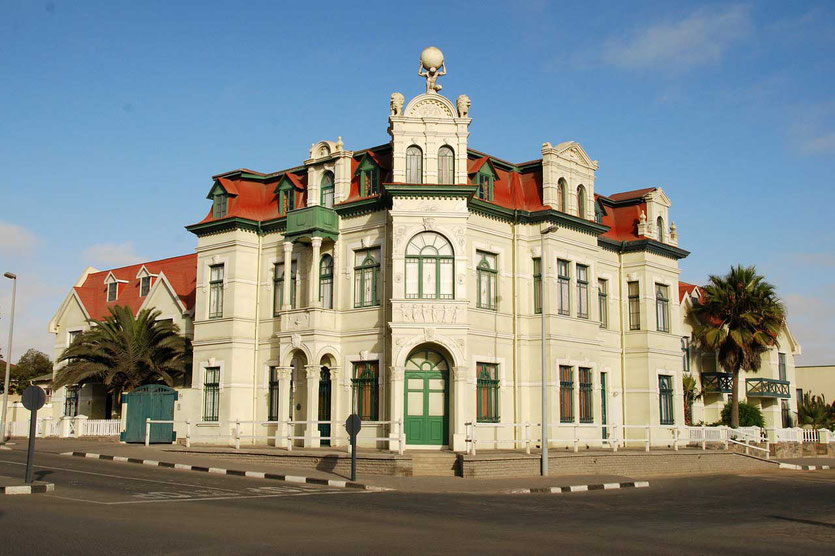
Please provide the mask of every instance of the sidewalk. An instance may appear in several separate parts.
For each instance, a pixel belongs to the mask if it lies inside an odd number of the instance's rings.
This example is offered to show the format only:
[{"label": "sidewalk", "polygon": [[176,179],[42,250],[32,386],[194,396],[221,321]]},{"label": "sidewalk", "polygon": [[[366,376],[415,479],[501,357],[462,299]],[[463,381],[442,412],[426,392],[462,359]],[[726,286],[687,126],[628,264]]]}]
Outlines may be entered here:
[{"label": "sidewalk", "polygon": [[[37,451],[53,453],[82,452],[134,458],[205,467],[224,467],[244,471],[308,477],[326,480],[346,480],[346,476],[317,469],[288,467],[271,462],[268,456],[261,458],[224,452],[217,455],[203,454],[174,445],[145,445],[124,444],[113,441],[78,439],[59,439],[47,438],[38,440]],[[613,474],[586,474],[556,475],[549,477],[466,479],[459,477],[404,477],[358,474],[357,482],[370,486],[407,492],[436,493],[464,493],[477,494],[506,493],[510,490],[628,482],[644,478]],[[10,447],[16,450],[24,449],[20,444]],[[252,454],[255,450],[246,450]]]}]

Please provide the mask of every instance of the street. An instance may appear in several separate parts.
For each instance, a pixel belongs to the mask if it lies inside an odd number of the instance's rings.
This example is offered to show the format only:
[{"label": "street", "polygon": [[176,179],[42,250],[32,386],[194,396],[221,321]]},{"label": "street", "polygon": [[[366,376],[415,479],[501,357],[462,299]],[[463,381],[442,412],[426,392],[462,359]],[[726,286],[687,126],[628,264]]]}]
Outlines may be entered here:
[{"label": "street", "polygon": [[[351,553],[438,552],[456,553],[489,552],[539,553],[554,552],[704,553],[709,552],[778,553],[829,553],[835,540],[835,471],[796,472],[786,471],[746,476],[707,476],[654,479],[650,488],[551,495],[491,494],[431,494],[361,491],[173,470],[38,453],[35,478],[56,483],[55,493],[25,496],[0,496],[0,529],[3,533],[2,554],[176,553],[345,552]],[[0,475],[21,476],[25,453],[0,450]]]}]

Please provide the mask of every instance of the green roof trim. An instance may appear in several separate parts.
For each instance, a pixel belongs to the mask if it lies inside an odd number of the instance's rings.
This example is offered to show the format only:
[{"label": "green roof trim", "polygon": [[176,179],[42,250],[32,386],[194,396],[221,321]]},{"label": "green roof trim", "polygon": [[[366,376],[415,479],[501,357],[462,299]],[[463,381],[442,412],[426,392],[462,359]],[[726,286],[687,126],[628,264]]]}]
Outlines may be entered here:
[{"label": "green roof trim", "polygon": [[356,216],[373,212],[387,208],[386,200],[381,195],[365,198],[354,201],[335,204],[334,209],[340,217],[345,217]]},{"label": "green roof trim", "polygon": [[190,225],[184,228],[199,237],[228,231],[237,229],[258,232],[261,230],[261,224],[253,220],[236,217],[229,217],[218,220]]},{"label": "green roof trim", "polygon": [[579,218],[575,216],[557,211],[553,209],[545,209],[537,211],[530,211],[509,209],[481,199],[474,198],[470,200],[469,207],[471,211],[490,217],[509,222],[527,224],[546,222],[562,227],[599,236],[609,230],[609,227],[595,222]]},{"label": "green roof trim", "polygon": [[392,197],[412,197],[416,198],[425,197],[470,198],[476,193],[478,187],[474,185],[442,185],[420,184],[383,184],[383,190]]},{"label": "green roof trim", "polygon": [[598,237],[598,243],[601,247],[606,248],[619,253],[624,253],[644,251],[650,253],[678,260],[685,258],[691,253],[686,250],[659,242],[653,239],[642,239],[630,241],[619,241],[603,237]]}]

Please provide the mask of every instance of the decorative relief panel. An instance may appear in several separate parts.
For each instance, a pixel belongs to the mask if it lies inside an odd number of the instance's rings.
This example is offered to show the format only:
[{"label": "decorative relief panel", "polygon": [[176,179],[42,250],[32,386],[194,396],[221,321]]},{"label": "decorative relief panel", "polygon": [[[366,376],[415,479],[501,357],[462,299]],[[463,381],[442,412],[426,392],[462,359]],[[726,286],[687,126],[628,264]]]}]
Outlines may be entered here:
[{"label": "decorative relief panel", "polygon": [[444,118],[443,117],[452,118],[456,116],[450,111],[448,106],[442,101],[436,99],[426,98],[421,100],[412,107],[407,116]]},{"label": "decorative relief panel", "polygon": [[460,319],[464,318],[466,309],[458,305],[446,304],[439,303],[430,305],[426,304],[411,303],[405,304],[406,303],[395,306],[393,315],[399,322],[410,323],[456,324]]}]

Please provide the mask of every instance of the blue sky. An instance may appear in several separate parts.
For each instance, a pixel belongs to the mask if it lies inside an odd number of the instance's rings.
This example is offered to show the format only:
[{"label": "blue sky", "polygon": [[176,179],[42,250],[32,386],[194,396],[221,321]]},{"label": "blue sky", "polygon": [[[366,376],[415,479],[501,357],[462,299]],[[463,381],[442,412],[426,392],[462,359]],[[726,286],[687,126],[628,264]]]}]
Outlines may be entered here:
[{"label": "blue sky", "polygon": [[[0,215],[0,271],[15,271],[20,277],[14,360],[30,345],[53,354],[47,323],[87,264],[101,269],[192,252],[197,241],[182,227],[205,216],[211,174],[242,167],[270,172],[301,163],[311,142],[342,136],[349,150],[387,143],[388,98],[394,90],[413,97],[424,87],[417,75],[419,51],[430,44],[442,48],[448,63],[443,92],[453,97],[465,92],[472,100],[470,146],[514,162],[538,158],[541,143],[576,139],[600,164],[596,189],[603,194],[661,185],[671,198],[681,245],[693,253],[681,263],[683,280],[699,283],[737,263],[756,264],[777,287],[788,306],[791,328],[803,346],[802,364],[835,363],[831,341],[835,331],[835,242],[831,213],[835,200],[835,5],[830,2],[600,2],[424,3],[399,6],[386,2],[350,4],[255,2],[12,2],[0,0]],[[5,352],[11,284],[0,282],[0,338]]]}]

